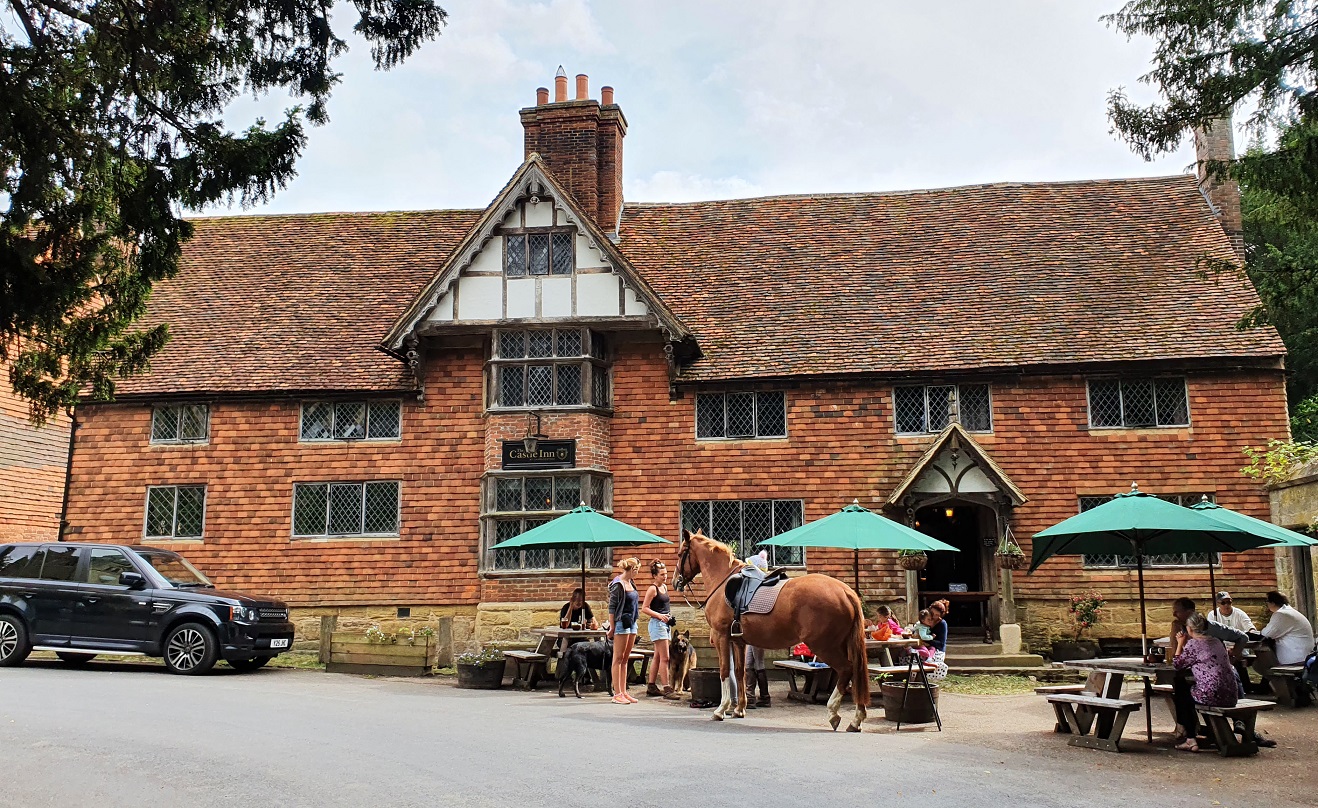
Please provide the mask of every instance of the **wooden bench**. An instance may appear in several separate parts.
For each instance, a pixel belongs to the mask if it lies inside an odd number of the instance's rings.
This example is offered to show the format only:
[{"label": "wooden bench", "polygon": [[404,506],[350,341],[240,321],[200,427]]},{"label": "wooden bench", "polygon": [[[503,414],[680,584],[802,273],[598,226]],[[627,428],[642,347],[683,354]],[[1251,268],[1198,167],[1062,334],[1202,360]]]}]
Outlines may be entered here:
[{"label": "wooden bench", "polygon": [[[1275,705],[1270,702],[1244,699],[1239,701],[1234,707],[1214,707],[1196,704],[1197,711],[1204,719],[1217,746],[1220,755],[1227,757],[1256,755],[1259,750],[1256,740],[1255,727],[1258,712],[1272,710]],[[1234,721],[1241,721],[1244,731],[1237,736],[1234,727]]]},{"label": "wooden bench", "polygon": [[[787,698],[810,703],[826,703],[836,686],[836,672],[826,666],[815,666],[796,660],[774,660],[774,666],[788,671],[790,688]],[[803,679],[798,687],[798,675]]]},{"label": "wooden bench", "polygon": [[[876,664],[866,666],[870,676],[884,676],[903,679],[907,676],[909,669],[907,665],[886,666]],[[926,674],[937,670],[937,666],[925,664],[924,666]]]},{"label": "wooden bench", "polygon": [[648,669],[654,654],[653,648],[634,648],[629,657],[629,684],[647,684]]},{"label": "wooden bench", "polygon": [[1307,686],[1300,678],[1303,672],[1303,665],[1275,666],[1263,675],[1273,692],[1278,705],[1292,708],[1306,705],[1311,703],[1307,690]]},{"label": "wooden bench", "polygon": [[509,650],[504,652],[505,659],[514,665],[514,672],[513,687],[520,687],[527,690],[533,690],[542,678],[547,678],[546,665],[549,659],[548,655],[532,651],[518,650]]},{"label": "wooden bench", "polygon": [[1046,696],[1046,700],[1053,705],[1059,725],[1065,725],[1072,736],[1068,742],[1070,745],[1116,752],[1121,752],[1119,745],[1129,714],[1142,708],[1140,702],[1109,698],[1083,693],[1071,694],[1059,693]]}]

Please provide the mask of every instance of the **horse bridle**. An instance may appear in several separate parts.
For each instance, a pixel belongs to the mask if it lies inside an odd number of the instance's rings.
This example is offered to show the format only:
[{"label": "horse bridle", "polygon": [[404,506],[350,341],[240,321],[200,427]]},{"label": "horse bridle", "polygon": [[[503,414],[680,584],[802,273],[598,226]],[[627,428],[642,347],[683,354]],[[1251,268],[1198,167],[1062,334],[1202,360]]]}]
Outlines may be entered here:
[{"label": "horse bridle", "polygon": [[690,607],[703,610],[719,589],[740,568],[736,566],[715,585],[708,590],[708,594],[697,608],[686,595],[686,590],[694,583],[693,579],[688,579],[685,574],[690,555],[691,540],[688,536],[682,542],[674,585]]}]

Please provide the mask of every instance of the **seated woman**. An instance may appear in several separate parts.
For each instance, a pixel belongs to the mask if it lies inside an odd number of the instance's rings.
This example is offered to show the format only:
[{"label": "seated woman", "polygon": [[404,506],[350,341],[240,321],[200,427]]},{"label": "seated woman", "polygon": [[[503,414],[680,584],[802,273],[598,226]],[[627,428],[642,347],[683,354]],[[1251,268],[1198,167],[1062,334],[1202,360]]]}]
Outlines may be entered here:
[{"label": "seated woman", "polygon": [[572,591],[569,601],[560,609],[560,626],[565,628],[575,625],[575,626],[595,628],[593,612],[585,599],[584,589],[577,588]]},{"label": "seated woman", "polygon": [[1178,724],[1185,731],[1185,740],[1175,748],[1186,751],[1198,752],[1198,721],[1196,704],[1223,707],[1235,706],[1238,698],[1238,682],[1223,642],[1206,634],[1207,618],[1195,612],[1186,619],[1186,630],[1176,636],[1176,651],[1173,661],[1175,668],[1193,673],[1194,681],[1192,686],[1174,688],[1173,699]]},{"label": "seated woman", "polygon": [[942,681],[948,674],[948,666],[945,659],[949,628],[945,618],[951,604],[946,600],[939,600],[930,604],[928,608],[928,615],[922,622],[929,630],[933,638],[924,644],[934,651],[928,661],[937,668],[927,674],[928,681],[932,684]]}]

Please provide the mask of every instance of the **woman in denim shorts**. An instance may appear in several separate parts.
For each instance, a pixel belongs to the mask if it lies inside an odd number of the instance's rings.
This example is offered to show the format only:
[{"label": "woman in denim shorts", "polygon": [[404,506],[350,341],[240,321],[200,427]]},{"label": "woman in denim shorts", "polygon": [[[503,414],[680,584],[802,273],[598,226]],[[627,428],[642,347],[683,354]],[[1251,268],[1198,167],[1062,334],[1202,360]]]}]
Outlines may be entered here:
[{"label": "woman in denim shorts", "polygon": [[[668,572],[663,562],[656,560],[651,562],[649,569],[652,576],[652,583],[647,587],[640,611],[649,616],[649,636],[654,646],[654,655],[649,669],[646,696],[651,697],[661,697],[672,700],[680,700],[680,695],[676,693],[669,682],[669,655],[671,628],[675,620],[671,614],[671,603],[667,588]],[[662,691],[656,684],[656,675],[662,687]]]},{"label": "woman in denim shorts", "polygon": [[638,594],[632,581],[640,566],[639,560],[633,557],[625,559],[619,563],[620,574],[609,584],[609,602],[610,624],[607,635],[613,642],[613,656],[611,668],[613,691],[612,703],[623,704],[635,703],[639,701],[627,693],[627,674],[630,666],[629,659],[638,633],[639,601]]}]

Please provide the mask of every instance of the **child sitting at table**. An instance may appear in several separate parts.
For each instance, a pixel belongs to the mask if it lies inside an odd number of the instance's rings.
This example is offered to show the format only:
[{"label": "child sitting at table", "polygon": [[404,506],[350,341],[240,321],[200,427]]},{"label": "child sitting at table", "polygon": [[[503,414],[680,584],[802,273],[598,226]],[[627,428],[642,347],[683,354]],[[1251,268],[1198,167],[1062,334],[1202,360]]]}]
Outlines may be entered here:
[{"label": "child sitting at table", "polygon": [[934,637],[932,628],[928,624],[932,615],[928,609],[924,609],[919,612],[918,622],[911,627],[912,635],[919,640],[919,645],[911,650],[920,657],[922,661],[931,660],[937,652],[933,645]]},{"label": "child sitting at table", "polygon": [[895,636],[900,637],[902,631],[900,623],[893,616],[889,607],[881,604],[876,611],[876,623],[870,635],[873,639],[879,641],[885,641]]}]

